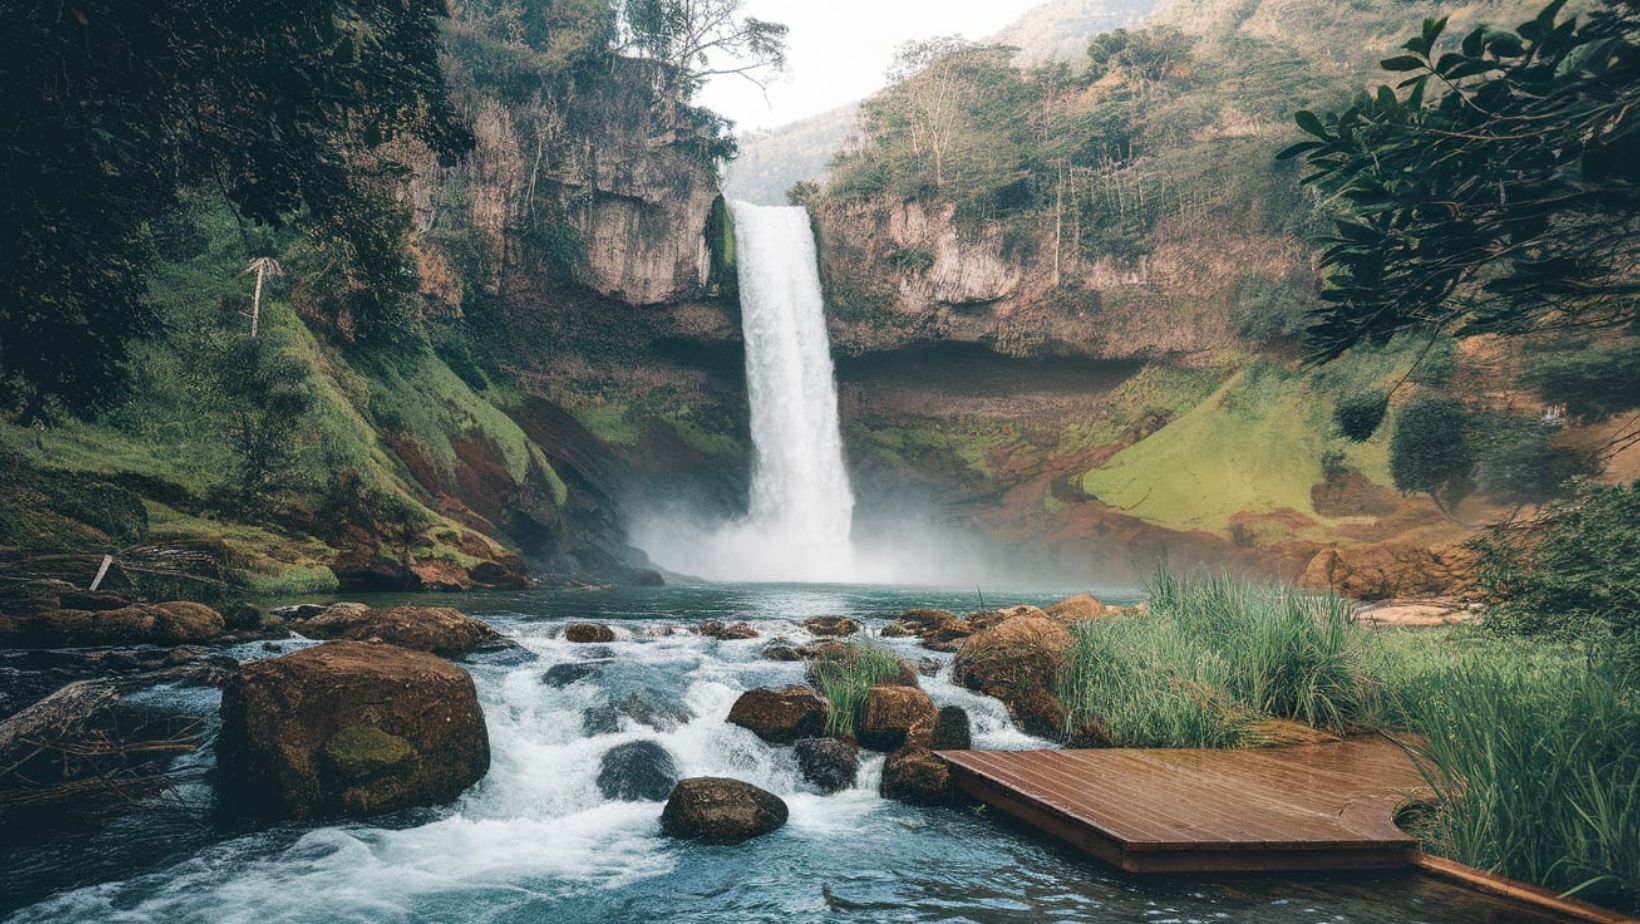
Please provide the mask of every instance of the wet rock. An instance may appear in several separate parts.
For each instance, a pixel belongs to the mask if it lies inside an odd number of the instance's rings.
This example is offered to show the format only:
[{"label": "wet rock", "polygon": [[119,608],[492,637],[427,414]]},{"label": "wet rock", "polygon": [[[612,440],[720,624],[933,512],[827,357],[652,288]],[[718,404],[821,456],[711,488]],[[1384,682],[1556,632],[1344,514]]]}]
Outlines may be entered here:
[{"label": "wet rock", "polygon": [[813,635],[825,637],[846,637],[858,633],[861,629],[861,623],[856,620],[841,616],[817,616],[804,621],[800,624]]},{"label": "wet rock", "polygon": [[470,572],[471,580],[477,585],[493,589],[525,589],[534,586],[534,582],[526,575],[504,564],[494,561],[483,561],[473,567]]},{"label": "wet rock", "polygon": [[270,610],[270,614],[281,619],[294,620],[302,620],[321,615],[331,608],[331,605],[323,604],[304,603],[277,607]]},{"label": "wet rock", "polygon": [[222,635],[225,630],[224,620],[216,610],[199,603],[176,601],[156,604],[133,604],[114,609],[98,610],[57,609],[30,616],[8,617],[0,634],[0,641],[20,647],[83,647],[145,644],[167,646],[205,642]]},{"label": "wet rock", "polygon": [[552,688],[562,688],[584,679],[594,678],[602,673],[606,661],[583,661],[555,664],[542,675],[542,682]]},{"label": "wet rock", "polygon": [[620,732],[620,712],[612,702],[606,702],[583,710],[582,723],[583,734],[590,737],[606,734],[614,734]]},{"label": "wet rock", "polygon": [[911,629],[902,623],[896,622],[885,625],[880,631],[880,636],[886,638],[899,638],[908,637],[912,635]]},{"label": "wet rock", "polygon": [[297,627],[301,634],[316,639],[363,641],[378,640],[404,648],[452,657],[467,654],[478,647],[499,642],[500,635],[487,624],[452,608],[408,605],[375,610],[357,603],[335,605],[318,615],[303,620]]},{"label": "wet rock", "polygon": [[918,637],[926,648],[937,651],[955,651],[962,640],[973,634],[975,630],[971,624],[944,610],[916,609],[903,612],[899,618],[899,625],[903,626],[906,634]]},{"label": "wet rock", "polygon": [[225,628],[228,632],[240,632],[256,630],[261,627],[267,615],[260,607],[248,602],[242,602],[225,607],[222,611]]},{"label": "wet rock", "polygon": [[901,686],[879,685],[868,690],[863,717],[858,730],[859,743],[864,747],[880,751],[894,751],[905,745],[928,747],[932,742],[937,716],[936,709],[927,694],[916,688]]},{"label": "wet rock", "polygon": [[920,658],[916,661],[915,666],[919,674],[923,676],[932,677],[936,676],[944,666],[944,662],[937,658],[925,656]]},{"label": "wet rock", "polygon": [[593,644],[613,642],[616,637],[614,631],[607,625],[588,623],[575,623],[567,626],[563,632],[563,638],[570,643],[583,644]]},{"label": "wet rock", "polygon": [[359,817],[414,806],[447,803],[483,776],[490,760],[487,730],[471,678],[461,669],[434,655],[385,644],[339,641],[244,665],[224,684],[218,752],[225,792],[248,807],[289,818]]},{"label": "wet rock", "polygon": [[830,793],[854,786],[858,771],[858,747],[851,742],[835,738],[804,738],[795,742],[794,751],[801,771],[805,779],[823,792]]},{"label": "wet rock", "polygon": [[620,720],[624,717],[635,723],[661,731],[672,731],[693,719],[693,714],[685,707],[658,701],[648,695],[632,692],[623,697],[616,697],[583,711],[582,718],[583,731],[589,736],[618,733],[621,729]]},{"label": "wet rock", "polygon": [[765,659],[782,662],[795,662],[804,660],[804,655],[801,649],[785,645],[771,645],[761,651],[761,656]]},{"label": "wet rock", "polygon": [[811,689],[800,685],[792,685],[781,689],[754,689],[743,693],[732,706],[728,718],[729,722],[749,730],[765,741],[775,744],[791,744],[800,738],[821,736],[824,727],[827,705],[826,701]]},{"label": "wet rock", "polygon": [[1004,700],[1010,716],[1016,726],[1027,733],[1041,738],[1058,739],[1065,735],[1067,713],[1060,701],[1054,694],[1042,687],[1015,688]]},{"label": "wet rock", "polygon": [[750,784],[730,779],[710,777],[683,779],[673,789],[661,816],[662,830],[671,837],[697,840],[712,844],[735,844],[777,829],[786,822],[789,812],[785,803],[775,795]]},{"label": "wet rock", "polygon": [[605,753],[601,761],[597,782],[598,788],[605,798],[623,801],[660,801],[668,798],[678,780],[678,769],[669,752],[657,742],[649,740],[639,740],[618,745]]},{"label": "wet rock", "polygon": [[699,634],[705,637],[721,640],[740,640],[751,639],[759,637],[758,631],[748,623],[742,622],[730,624],[714,621],[706,621],[699,627]]},{"label": "wet rock", "polygon": [[962,707],[950,705],[939,708],[937,715],[931,748],[935,750],[966,750],[972,748],[971,724],[969,715]]},{"label": "wet rock", "polygon": [[973,635],[962,644],[953,663],[952,679],[961,686],[1007,701],[1012,692],[1031,688],[1051,688],[1063,667],[1073,639],[1065,626],[1044,617],[1023,617],[1004,621]]},{"label": "wet rock", "polygon": [[928,748],[911,746],[895,751],[886,759],[880,786],[880,794],[885,798],[917,804],[939,804],[950,800],[950,779],[948,766]]}]

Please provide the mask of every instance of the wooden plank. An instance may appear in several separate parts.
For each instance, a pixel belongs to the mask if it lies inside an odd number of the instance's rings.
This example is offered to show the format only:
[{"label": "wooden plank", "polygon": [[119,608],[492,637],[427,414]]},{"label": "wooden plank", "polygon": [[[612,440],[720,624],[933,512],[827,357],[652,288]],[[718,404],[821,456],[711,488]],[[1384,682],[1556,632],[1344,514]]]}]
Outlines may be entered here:
[{"label": "wooden plank", "polygon": [[1356,869],[1402,866],[1409,862],[1415,842],[1393,824],[1393,811],[1407,793],[1422,787],[1422,779],[1406,754],[1389,741],[1356,738],[1345,742],[1243,751],[1187,749],[1114,749],[1010,752],[938,751],[951,767],[958,789],[1126,870],[1142,872]]},{"label": "wooden plank", "polygon": [[1546,910],[1569,919],[1594,924],[1640,924],[1636,919],[1571,898],[1564,898],[1545,888],[1513,880],[1445,859],[1415,851],[1411,857],[1411,864],[1429,874],[1475,890],[1503,897]]}]

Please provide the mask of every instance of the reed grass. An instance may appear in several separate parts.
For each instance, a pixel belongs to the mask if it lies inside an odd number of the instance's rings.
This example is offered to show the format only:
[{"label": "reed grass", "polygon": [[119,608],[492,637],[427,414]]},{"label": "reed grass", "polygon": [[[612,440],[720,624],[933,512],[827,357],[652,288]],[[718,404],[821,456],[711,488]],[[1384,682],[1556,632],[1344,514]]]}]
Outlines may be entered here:
[{"label": "reed grass", "polygon": [[1162,569],[1149,582],[1149,614],[1079,624],[1059,689],[1074,728],[1093,722],[1115,745],[1219,747],[1257,744],[1253,726],[1262,717],[1291,718],[1337,732],[1383,730],[1421,757],[1436,800],[1412,827],[1429,852],[1628,911],[1640,911],[1640,688],[1622,663],[1594,648],[1509,637],[1471,628],[1417,631],[1357,627],[1344,601],[1220,576],[1180,576]]},{"label": "reed grass", "polygon": [[825,731],[828,736],[853,737],[857,723],[862,719],[868,692],[873,685],[899,675],[902,668],[900,661],[892,654],[869,643],[860,643],[836,654],[822,657],[810,663],[807,673],[810,683],[828,702]]}]

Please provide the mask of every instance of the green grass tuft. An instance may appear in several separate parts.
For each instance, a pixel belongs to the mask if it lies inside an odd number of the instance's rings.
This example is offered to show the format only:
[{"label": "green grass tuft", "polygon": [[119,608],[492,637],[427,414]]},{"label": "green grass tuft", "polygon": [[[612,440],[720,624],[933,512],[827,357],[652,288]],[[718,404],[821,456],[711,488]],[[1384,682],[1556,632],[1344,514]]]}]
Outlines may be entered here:
[{"label": "green grass tuft", "polygon": [[853,737],[858,722],[862,719],[868,692],[872,686],[899,675],[902,665],[894,655],[866,642],[848,647],[847,651],[821,657],[810,664],[808,674],[810,682],[828,702],[825,728],[826,734],[839,737]]}]

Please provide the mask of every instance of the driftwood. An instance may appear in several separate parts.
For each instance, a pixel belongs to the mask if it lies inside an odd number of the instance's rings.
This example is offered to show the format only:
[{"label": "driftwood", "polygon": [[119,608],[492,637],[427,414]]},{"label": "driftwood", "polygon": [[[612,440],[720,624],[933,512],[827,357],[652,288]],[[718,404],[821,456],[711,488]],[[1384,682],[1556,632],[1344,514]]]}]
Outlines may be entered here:
[{"label": "driftwood", "polygon": [[71,683],[0,723],[0,827],[28,810],[52,807],[97,814],[109,812],[165,787],[164,756],[189,751],[198,747],[194,726],[141,722],[124,729],[118,709],[121,685],[107,680],[84,680]]}]

